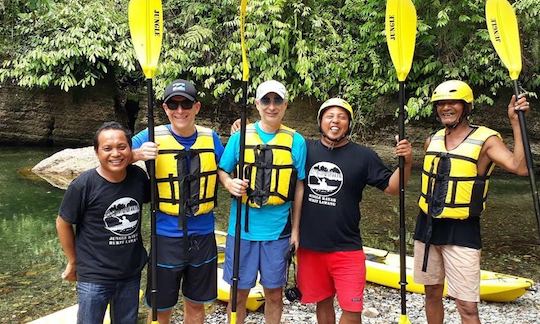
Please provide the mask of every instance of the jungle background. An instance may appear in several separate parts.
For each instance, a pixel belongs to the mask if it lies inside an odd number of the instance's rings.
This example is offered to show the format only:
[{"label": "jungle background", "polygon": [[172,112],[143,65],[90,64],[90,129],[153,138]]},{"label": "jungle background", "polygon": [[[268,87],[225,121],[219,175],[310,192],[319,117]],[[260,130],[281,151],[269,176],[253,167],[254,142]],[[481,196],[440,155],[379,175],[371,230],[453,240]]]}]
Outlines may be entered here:
[{"label": "jungle background", "polygon": [[[54,220],[63,192],[43,183],[28,180],[28,168],[63,147],[78,147],[90,144],[95,129],[105,120],[118,120],[137,132],[146,126],[146,94],[145,81],[132,47],[127,20],[128,0],[0,0],[0,151],[1,179],[0,200],[0,295],[0,322],[24,322],[73,304],[76,300],[73,286],[58,279],[64,260],[54,232]],[[252,107],[256,86],[266,79],[277,79],[286,83],[291,102],[284,122],[309,138],[318,137],[316,111],[323,101],[334,96],[344,97],[355,109],[353,140],[373,148],[391,165],[397,165],[391,154],[397,132],[398,84],[387,47],[384,32],[385,0],[253,0],[248,2],[246,33],[250,66],[249,102]],[[446,79],[460,79],[470,83],[475,95],[473,122],[495,128],[502,133],[509,146],[513,145],[506,109],[512,91],[509,76],[490,43],[485,21],[484,0],[414,0],[418,17],[416,47],[413,63],[406,85],[408,119],[405,133],[414,146],[416,168],[421,163],[423,139],[440,126],[433,116],[429,98],[435,86]],[[158,73],[154,81],[156,96],[155,112],[158,124],[167,121],[160,107],[163,90],[170,81],[179,78],[192,80],[198,88],[203,107],[196,122],[215,128],[226,142],[230,123],[239,117],[241,95],[241,64],[238,11],[240,1],[222,0],[163,0],[164,36]],[[516,179],[500,171],[491,192],[501,199],[492,198],[489,213],[482,225],[486,235],[483,268],[516,274],[540,280],[540,253],[532,207],[527,179]],[[540,2],[536,0],[513,1],[519,21],[523,64],[520,83],[529,96],[533,110],[526,118],[534,159],[539,160],[540,119],[538,115],[540,86]],[[365,244],[397,251],[396,202],[389,198],[382,201],[368,190],[362,209],[378,210],[382,216],[374,221],[367,217],[362,225]],[[409,232],[414,225],[417,192],[407,191]],[[218,225],[222,230],[226,224],[227,203],[220,205]],[[507,213],[520,217],[509,226]],[[417,173],[411,187],[419,187]],[[249,119],[257,118],[252,108]],[[223,201],[229,196],[220,191]]]}]

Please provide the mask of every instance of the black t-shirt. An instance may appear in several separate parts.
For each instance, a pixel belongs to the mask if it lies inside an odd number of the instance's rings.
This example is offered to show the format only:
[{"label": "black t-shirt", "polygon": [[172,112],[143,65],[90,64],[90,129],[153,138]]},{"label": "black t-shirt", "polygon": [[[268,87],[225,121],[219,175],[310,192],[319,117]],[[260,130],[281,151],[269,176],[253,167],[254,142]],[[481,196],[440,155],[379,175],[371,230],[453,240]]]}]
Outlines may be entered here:
[{"label": "black t-shirt", "polygon": [[76,251],[77,280],[87,282],[103,282],[129,279],[139,275],[147,259],[141,236],[141,215],[143,204],[149,201],[149,182],[145,172],[139,167],[131,165],[127,167],[127,176],[121,183],[112,183],[101,177],[95,169],[89,170],[83,173],[70,184],[65,194],[58,214],[67,222],[76,225],[76,235],[75,239]]},{"label": "black t-shirt", "polygon": [[349,143],[343,146],[330,149],[318,141],[307,141],[306,175],[300,226],[300,246],[309,249],[320,251],[342,251],[357,250],[362,248],[362,243],[359,226],[361,218],[359,204],[362,199],[362,192],[366,185],[374,186],[382,190],[386,189],[390,177],[392,173],[383,163],[374,151],[366,147],[353,143]]},{"label": "black t-shirt", "polygon": [[[430,241],[430,244],[437,245],[454,245],[478,249],[482,247],[480,231],[480,217],[472,217],[463,220],[444,218],[432,218],[432,233]],[[417,220],[415,230],[414,239],[426,243],[427,221],[427,215],[420,210]]]}]

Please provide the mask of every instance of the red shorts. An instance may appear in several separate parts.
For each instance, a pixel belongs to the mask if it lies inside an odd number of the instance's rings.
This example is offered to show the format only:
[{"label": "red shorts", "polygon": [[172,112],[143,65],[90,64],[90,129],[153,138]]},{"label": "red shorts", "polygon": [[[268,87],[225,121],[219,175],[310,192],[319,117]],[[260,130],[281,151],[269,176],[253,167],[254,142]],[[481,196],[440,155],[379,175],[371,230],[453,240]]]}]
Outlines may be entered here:
[{"label": "red shorts", "polygon": [[366,280],[365,261],[365,255],[363,250],[332,252],[321,252],[300,248],[297,253],[298,263],[298,286],[302,294],[302,303],[316,303],[336,295],[340,306],[344,310],[351,312],[361,312],[363,308],[363,294]]}]

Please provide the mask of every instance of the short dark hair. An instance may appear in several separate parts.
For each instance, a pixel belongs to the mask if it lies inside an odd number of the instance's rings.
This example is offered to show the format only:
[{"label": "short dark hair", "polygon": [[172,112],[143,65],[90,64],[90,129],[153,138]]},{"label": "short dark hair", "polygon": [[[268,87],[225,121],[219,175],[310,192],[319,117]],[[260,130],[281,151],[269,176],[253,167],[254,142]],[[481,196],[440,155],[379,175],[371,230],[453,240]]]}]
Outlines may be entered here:
[{"label": "short dark hair", "polygon": [[107,130],[118,130],[123,131],[126,138],[128,142],[130,149],[132,146],[132,141],[131,137],[132,135],[131,131],[126,128],[119,123],[115,121],[108,121],[110,122],[105,122],[99,127],[95,133],[93,141],[94,150],[97,151],[99,147],[99,143],[98,138],[101,132]]}]

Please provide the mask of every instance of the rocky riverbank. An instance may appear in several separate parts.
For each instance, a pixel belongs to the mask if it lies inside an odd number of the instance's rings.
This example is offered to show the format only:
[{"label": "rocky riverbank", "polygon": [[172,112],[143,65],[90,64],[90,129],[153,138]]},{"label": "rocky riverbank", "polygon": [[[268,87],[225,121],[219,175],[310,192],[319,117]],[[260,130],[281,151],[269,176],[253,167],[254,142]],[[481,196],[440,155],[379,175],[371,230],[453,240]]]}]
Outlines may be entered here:
[{"label": "rocky riverbank", "polygon": [[[536,283],[533,289],[512,303],[479,302],[480,321],[485,324],[508,324],[512,323],[527,324],[540,323],[540,284]],[[400,295],[398,290],[388,288],[376,285],[367,284],[365,292],[363,319],[363,324],[378,323],[397,323],[400,312]],[[285,305],[281,323],[316,323],[315,309],[314,305],[303,305],[296,302],[290,303],[284,299]],[[426,323],[423,304],[423,295],[407,293],[407,311],[411,323]],[[217,303],[210,308],[210,313],[204,323],[226,323],[225,304]],[[445,312],[445,323],[460,323],[459,315],[454,302],[447,298],[444,302]],[[249,312],[246,324],[253,324],[264,323],[264,313],[260,310],[256,312]],[[183,323],[182,314],[174,316],[173,323]],[[339,311],[336,307],[337,318],[339,318]]]}]

